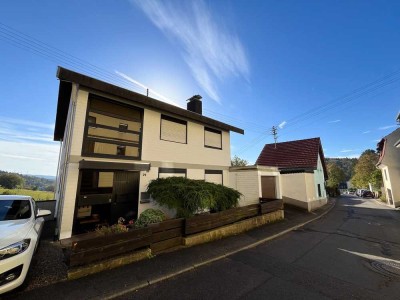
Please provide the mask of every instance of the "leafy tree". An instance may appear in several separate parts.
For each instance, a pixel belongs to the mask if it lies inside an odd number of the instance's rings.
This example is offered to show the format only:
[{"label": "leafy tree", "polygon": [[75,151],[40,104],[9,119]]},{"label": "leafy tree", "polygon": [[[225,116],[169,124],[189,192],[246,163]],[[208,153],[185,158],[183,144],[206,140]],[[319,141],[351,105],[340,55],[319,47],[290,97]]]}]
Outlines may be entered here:
[{"label": "leafy tree", "polygon": [[243,159],[242,159],[236,155],[232,158],[231,162],[231,166],[238,167],[243,166],[247,166],[249,164],[247,160]]},{"label": "leafy tree", "polygon": [[17,187],[22,187],[24,183],[24,181],[22,177],[17,174],[11,173],[2,173],[4,174],[0,174],[0,186],[2,186],[5,188],[9,189],[13,189]]},{"label": "leafy tree", "polygon": [[379,189],[382,183],[382,176],[380,170],[376,170],[376,163],[378,162],[379,156],[374,150],[368,149],[362,153],[354,169],[354,174],[351,181],[354,186],[358,188],[367,188],[370,182],[375,188]]},{"label": "leafy tree", "polygon": [[344,171],[338,166],[334,163],[328,163],[327,166],[328,175],[327,186],[331,188],[338,188],[339,184],[344,181],[345,181],[345,176],[346,178]]},{"label": "leafy tree", "polygon": [[201,210],[208,208],[211,210],[220,211],[237,206],[239,198],[241,194],[236,190],[220,185],[207,182],[203,180],[196,180],[179,177],[169,177],[167,178],[161,178],[153,180],[149,183],[147,191],[156,202],[171,209],[176,209],[178,217],[189,217]]},{"label": "leafy tree", "polygon": [[55,191],[55,186],[53,185],[48,185],[44,187],[44,191],[48,191],[53,192]]},{"label": "leafy tree", "polygon": [[353,175],[354,167],[358,161],[358,159],[356,158],[325,158],[325,160],[327,164],[332,163],[336,164],[338,167],[342,169],[345,175],[345,179],[342,181],[346,181],[350,180]]}]

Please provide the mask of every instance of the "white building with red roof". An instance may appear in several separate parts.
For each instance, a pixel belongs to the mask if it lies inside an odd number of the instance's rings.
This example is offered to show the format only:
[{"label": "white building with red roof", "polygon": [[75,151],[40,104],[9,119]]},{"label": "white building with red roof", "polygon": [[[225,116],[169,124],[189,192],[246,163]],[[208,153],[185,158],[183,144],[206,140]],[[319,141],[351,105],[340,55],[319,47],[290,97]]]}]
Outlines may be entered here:
[{"label": "white building with red roof", "polygon": [[322,146],[320,138],[313,138],[309,139],[300,140],[271,144],[266,144],[260,154],[255,165],[262,166],[275,167],[279,170],[282,194],[282,198],[285,203],[300,207],[310,211],[314,210],[327,203],[327,195],[325,187],[325,182],[328,177]]}]

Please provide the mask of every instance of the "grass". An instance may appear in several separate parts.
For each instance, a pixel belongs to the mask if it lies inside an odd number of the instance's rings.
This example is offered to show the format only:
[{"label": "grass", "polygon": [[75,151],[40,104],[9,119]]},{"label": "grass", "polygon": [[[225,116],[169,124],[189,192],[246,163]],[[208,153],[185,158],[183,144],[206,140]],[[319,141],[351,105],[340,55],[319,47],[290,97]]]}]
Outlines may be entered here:
[{"label": "grass", "polygon": [[27,195],[32,197],[36,200],[54,200],[54,192],[42,191],[37,191],[25,189],[9,189],[1,188],[0,186],[0,195],[6,194],[7,195]]}]

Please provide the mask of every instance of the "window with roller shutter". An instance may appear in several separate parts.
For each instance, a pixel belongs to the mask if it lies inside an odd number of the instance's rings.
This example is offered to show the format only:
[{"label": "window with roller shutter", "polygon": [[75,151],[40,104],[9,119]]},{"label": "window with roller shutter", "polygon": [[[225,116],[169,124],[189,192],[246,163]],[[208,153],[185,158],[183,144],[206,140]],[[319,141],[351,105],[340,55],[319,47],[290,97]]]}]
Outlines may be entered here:
[{"label": "window with roller shutter", "polygon": [[161,118],[161,122],[160,139],[163,140],[168,141],[185,144],[187,143],[187,122],[185,121],[174,118],[168,116],[162,115]]},{"label": "window with roller shutter", "polygon": [[204,143],[205,147],[217,149],[222,149],[222,133],[221,131],[210,128],[205,127],[204,130]]}]

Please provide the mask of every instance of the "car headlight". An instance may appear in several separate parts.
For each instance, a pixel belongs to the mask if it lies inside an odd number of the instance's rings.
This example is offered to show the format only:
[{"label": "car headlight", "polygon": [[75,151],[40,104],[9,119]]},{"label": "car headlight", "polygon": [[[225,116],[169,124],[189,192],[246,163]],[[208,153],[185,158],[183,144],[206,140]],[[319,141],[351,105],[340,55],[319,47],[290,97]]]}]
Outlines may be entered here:
[{"label": "car headlight", "polygon": [[21,241],[0,249],[0,260],[3,260],[10,257],[14,256],[23,252],[28,248],[31,241],[30,239],[25,239]]}]

